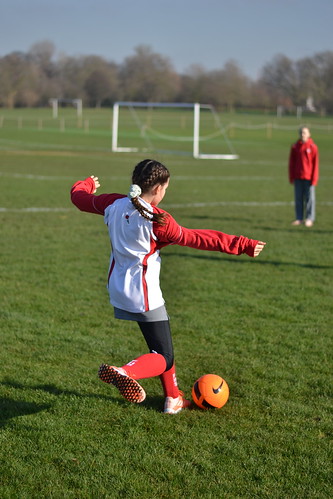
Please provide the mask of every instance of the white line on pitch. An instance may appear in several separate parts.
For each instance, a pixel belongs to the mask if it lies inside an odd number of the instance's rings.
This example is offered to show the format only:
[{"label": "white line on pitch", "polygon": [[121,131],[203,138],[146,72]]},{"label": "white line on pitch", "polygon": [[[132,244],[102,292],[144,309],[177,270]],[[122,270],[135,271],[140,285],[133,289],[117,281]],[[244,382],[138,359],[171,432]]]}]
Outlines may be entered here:
[{"label": "white line on pitch", "polygon": [[[195,180],[204,180],[211,181],[220,180],[222,181],[227,180],[235,181],[242,180],[247,181],[251,180],[255,181],[266,180],[275,180],[283,177],[256,176],[191,176],[182,176],[172,175],[172,180],[186,181]],[[62,176],[52,176],[29,174],[0,172],[0,176],[8,177],[13,178],[22,178],[32,180],[74,180],[74,177]],[[129,180],[129,176],[114,176],[110,177],[103,177],[103,179],[108,180]]]},{"label": "white line on pitch", "polygon": [[[167,204],[163,205],[165,209],[184,208],[197,208],[227,206],[259,207],[268,207],[291,206],[295,203],[291,201],[289,202],[278,201],[274,202],[242,202],[234,201],[227,202],[220,201],[222,202],[194,203],[172,204]],[[76,211],[75,208],[60,208],[38,207],[16,208],[10,208],[0,207],[0,213],[52,213]],[[333,201],[327,201],[329,202],[322,201],[324,202],[317,202],[317,205],[324,206],[333,206]]]},{"label": "white line on pitch", "polygon": [[[182,176],[172,175],[172,180],[183,181],[199,180],[200,181],[274,181],[283,179],[283,176],[245,176],[239,175],[225,176],[219,175],[221,176],[195,176],[191,175],[187,176]],[[54,176],[42,175],[5,172],[0,172],[0,176],[12,178],[21,178],[31,180],[36,180],[57,181],[62,180],[75,181],[75,177],[71,176]],[[113,181],[120,180],[129,180],[129,176],[102,176],[101,180]],[[332,180],[333,176],[321,176],[321,180]]]},{"label": "white line on pitch", "polygon": [[10,208],[0,207],[0,213],[7,213],[11,212],[24,213],[41,213],[48,212],[52,213],[53,212],[66,212],[73,211],[73,208],[58,208],[38,207],[16,208]]}]

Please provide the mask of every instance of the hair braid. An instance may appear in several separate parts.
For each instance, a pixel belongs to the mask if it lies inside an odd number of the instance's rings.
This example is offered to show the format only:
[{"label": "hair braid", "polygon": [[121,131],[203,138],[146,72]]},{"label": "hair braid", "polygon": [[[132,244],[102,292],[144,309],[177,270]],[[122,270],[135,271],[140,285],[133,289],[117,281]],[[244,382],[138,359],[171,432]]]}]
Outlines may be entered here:
[{"label": "hair braid", "polygon": [[[158,184],[162,185],[167,182],[170,176],[168,169],[162,164],[154,160],[146,159],[137,164],[132,175],[132,183],[139,185],[143,194],[148,191],[153,187]],[[153,213],[142,205],[137,196],[131,199],[133,205],[145,219],[165,225],[167,215],[163,213]]]}]

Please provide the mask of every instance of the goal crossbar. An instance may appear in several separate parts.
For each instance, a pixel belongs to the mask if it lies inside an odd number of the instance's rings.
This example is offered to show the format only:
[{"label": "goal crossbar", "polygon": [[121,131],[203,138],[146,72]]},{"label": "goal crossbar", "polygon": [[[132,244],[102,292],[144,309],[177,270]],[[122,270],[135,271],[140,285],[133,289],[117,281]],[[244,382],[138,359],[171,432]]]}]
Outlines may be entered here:
[{"label": "goal crossbar", "polygon": [[[120,107],[135,108],[151,108],[155,107],[160,108],[185,108],[194,110],[193,129],[193,157],[196,159],[212,159],[231,160],[238,159],[239,156],[233,151],[230,143],[225,136],[226,141],[231,151],[230,154],[204,154],[200,153],[200,113],[201,109],[210,110],[213,114],[216,121],[219,121],[215,110],[213,106],[208,104],[192,103],[171,103],[118,101],[114,103],[113,108],[112,133],[112,152],[139,152],[140,148],[128,147],[120,147],[118,144],[119,116]],[[222,131],[222,128],[219,123],[219,125]]]},{"label": "goal crossbar", "polygon": [[62,104],[60,103],[70,104],[76,107],[77,111],[77,116],[80,117],[82,116],[82,99],[77,98],[77,99],[54,98],[49,98],[49,102],[52,106],[53,118],[57,118],[58,116],[58,111],[59,103]]}]

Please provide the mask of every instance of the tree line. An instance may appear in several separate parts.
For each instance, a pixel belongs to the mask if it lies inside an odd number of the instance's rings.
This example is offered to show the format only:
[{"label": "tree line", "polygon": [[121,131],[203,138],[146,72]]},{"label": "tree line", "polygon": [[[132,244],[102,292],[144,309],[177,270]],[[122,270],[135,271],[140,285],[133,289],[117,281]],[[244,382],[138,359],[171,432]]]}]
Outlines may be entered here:
[{"label": "tree line", "polygon": [[300,107],[323,114],[333,114],[333,51],[327,51],[294,61],[282,54],[274,56],[272,60],[263,67],[257,80],[253,80],[243,73],[236,61],[230,60],[220,69],[206,71],[202,65],[192,65],[182,75],[176,72],[169,58],[155,52],[148,46],[140,45],[134,49],[133,55],[126,57],[122,63],[118,64],[96,55],[76,56],[61,55],[55,58],[55,45],[48,40],[33,45],[27,53],[13,52],[0,58],[0,106],[10,108],[48,106],[50,98],[82,99],[84,106],[91,107],[109,106],[118,100],[152,102],[200,102],[214,105],[217,109],[230,111],[240,108],[251,108],[265,110],[275,109],[280,106],[287,110]]}]

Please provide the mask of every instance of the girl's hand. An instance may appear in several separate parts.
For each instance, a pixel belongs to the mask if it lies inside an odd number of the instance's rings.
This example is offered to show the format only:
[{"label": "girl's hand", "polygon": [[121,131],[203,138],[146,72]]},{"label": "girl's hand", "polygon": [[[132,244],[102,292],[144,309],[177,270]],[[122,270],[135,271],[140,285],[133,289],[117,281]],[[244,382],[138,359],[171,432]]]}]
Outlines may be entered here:
[{"label": "girl's hand", "polygon": [[255,247],[254,251],[254,255],[253,256],[255,257],[259,255],[264,248],[266,244],[266,242],[260,241],[259,241]]},{"label": "girl's hand", "polygon": [[98,178],[98,177],[92,175],[91,178],[93,179],[95,188],[93,192],[94,194],[100,186],[100,184]]}]

